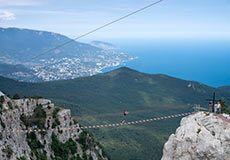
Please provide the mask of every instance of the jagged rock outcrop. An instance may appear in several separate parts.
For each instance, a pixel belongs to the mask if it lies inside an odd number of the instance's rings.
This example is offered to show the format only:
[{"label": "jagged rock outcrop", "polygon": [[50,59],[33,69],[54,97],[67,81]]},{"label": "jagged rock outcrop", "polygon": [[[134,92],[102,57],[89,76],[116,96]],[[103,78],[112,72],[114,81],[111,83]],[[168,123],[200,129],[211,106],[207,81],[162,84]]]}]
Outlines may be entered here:
[{"label": "jagged rock outcrop", "polygon": [[216,115],[203,112],[199,112],[189,116],[182,119],[180,126],[176,131],[176,133],[170,136],[168,141],[165,143],[164,147],[162,160],[230,160],[230,116],[226,115],[227,114],[221,115]]},{"label": "jagged rock outcrop", "polygon": [[55,106],[50,100],[39,98],[29,98],[13,100],[5,96],[1,96],[0,103],[0,160],[68,160],[79,160],[83,159],[104,160],[108,159],[100,146],[93,138],[90,134],[82,130],[77,122],[72,119],[70,110],[60,108]]}]

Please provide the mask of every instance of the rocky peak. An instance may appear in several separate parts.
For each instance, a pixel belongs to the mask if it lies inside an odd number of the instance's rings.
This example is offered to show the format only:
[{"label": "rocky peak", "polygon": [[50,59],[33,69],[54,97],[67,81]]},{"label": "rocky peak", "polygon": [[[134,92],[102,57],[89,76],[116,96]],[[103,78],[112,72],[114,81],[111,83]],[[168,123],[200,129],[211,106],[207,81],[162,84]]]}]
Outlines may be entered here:
[{"label": "rocky peak", "polygon": [[182,119],[180,126],[176,131],[176,133],[170,136],[168,141],[164,144],[163,155],[162,160],[209,160],[213,159],[218,160],[229,160],[230,154],[230,116],[225,114],[221,115],[217,115],[204,112],[200,112],[189,116]]},{"label": "rocky peak", "polygon": [[41,98],[29,98],[13,100],[5,96],[1,96],[0,107],[0,159],[3,160],[39,160],[49,160],[53,159],[72,160],[88,159],[99,160],[107,159],[99,144],[95,142],[92,136],[80,128],[78,123],[72,119],[70,111],[56,106],[49,100]]}]

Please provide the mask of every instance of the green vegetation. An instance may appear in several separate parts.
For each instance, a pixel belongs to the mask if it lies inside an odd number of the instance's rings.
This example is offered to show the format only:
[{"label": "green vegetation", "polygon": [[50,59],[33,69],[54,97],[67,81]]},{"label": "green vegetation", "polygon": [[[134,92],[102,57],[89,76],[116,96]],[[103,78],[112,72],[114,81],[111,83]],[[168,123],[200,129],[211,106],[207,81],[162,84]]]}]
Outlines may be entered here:
[{"label": "green vegetation", "polygon": [[40,99],[44,97],[35,95],[33,96],[24,96],[24,98],[35,99]]},{"label": "green vegetation", "polygon": [[0,96],[0,103],[4,103],[5,101],[5,100],[4,96]]},{"label": "green vegetation", "polygon": [[212,135],[215,136],[215,132],[213,131],[212,130]]},{"label": "green vegetation", "polygon": [[[34,74],[35,72],[33,70],[29,69],[23,65],[19,64],[15,64],[17,65],[2,63],[1,61],[0,66],[0,71],[1,75],[6,76],[4,77],[11,76],[15,78],[17,78],[14,75],[14,73],[18,72],[22,72],[26,74],[30,74],[30,76],[29,77],[33,79],[38,79]],[[23,77],[23,76],[21,77],[19,76],[18,80],[23,80],[27,78],[28,80],[28,77],[27,76]]]},{"label": "green vegetation", "polygon": [[65,144],[64,146],[66,146],[71,153],[72,154],[78,153],[77,152],[77,146],[75,142],[70,138]]},{"label": "green vegetation", "polygon": [[64,144],[60,142],[55,134],[56,133],[52,133],[52,142],[51,147],[54,152],[54,154],[57,160],[58,159],[67,160],[71,157],[71,153],[72,155],[76,153],[77,153],[77,145],[71,138],[65,143]]},{"label": "green vegetation", "polygon": [[53,123],[52,128],[56,128],[59,124],[60,126],[60,122],[56,117],[55,120]]},{"label": "green vegetation", "polygon": [[57,118],[57,114],[60,110],[60,108],[58,107],[56,107],[53,112],[53,118]]},{"label": "green vegetation", "polygon": [[[55,81],[36,84],[37,83],[23,83],[0,77],[0,88],[6,92],[12,94],[17,93],[21,96],[35,95],[36,94],[52,100],[57,105],[71,109],[72,115],[81,116],[94,114],[113,113],[119,113],[126,109],[129,111],[162,108],[188,104],[199,104],[208,108],[208,102],[204,100],[211,97],[215,90],[217,96],[221,96],[221,98],[229,104],[230,102],[230,92],[224,91],[218,88],[213,88],[196,82],[190,82],[164,75],[153,75],[141,73],[127,68],[121,68],[110,72],[89,77],[83,77],[70,80]],[[163,144],[168,140],[169,135],[175,132],[176,128],[179,126],[180,118],[171,119],[153,122],[145,124],[114,128],[93,129],[92,133],[105,149],[105,150],[114,160],[125,159],[160,159],[162,155]],[[127,121],[143,119],[160,116],[192,111],[188,106],[187,108],[169,109],[147,113],[140,113],[127,115]],[[77,120],[83,125],[90,125],[122,122],[122,113],[120,116],[108,117],[98,117],[81,119]],[[189,82],[195,87],[188,87]]]},{"label": "green vegetation", "polygon": [[34,153],[37,159],[42,160],[47,160],[46,153],[44,150],[42,153],[40,149],[44,149],[44,147],[37,138],[35,133],[33,132],[29,133],[27,133],[27,142],[30,147],[32,151],[32,153]]},{"label": "green vegetation", "polygon": [[[93,134],[87,131],[83,130],[79,136],[79,138],[77,140],[79,144],[80,144],[83,151],[84,152],[88,149],[93,148],[91,147],[96,147],[96,145],[102,149],[102,154],[103,156],[108,158],[109,160],[110,158],[110,157],[105,151],[104,147],[100,144],[94,139]],[[83,160],[84,158],[84,153],[83,155]],[[101,156],[99,155],[98,155],[99,157]]]},{"label": "green vegetation", "polygon": [[25,116],[23,113],[20,118],[21,120],[22,121],[23,121],[26,126],[27,128],[28,126],[31,127],[35,125],[38,125],[36,126],[40,129],[45,129],[46,116],[46,112],[42,109],[42,105],[38,105],[36,109],[35,108],[34,112],[32,116]]},{"label": "green vegetation", "polygon": [[32,133],[27,134],[27,140],[28,144],[33,152],[33,150],[35,150],[44,148],[44,146],[39,142],[41,141],[38,141],[35,133],[34,132],[30,132]]},{"label": "green vegetation", "polygon": [[5,129],[5,124],[0,118],[0,122],[3,129]]},{"label": "green vegetation", "polygon": [[82,158],[84,159],[82,160],[87,160],[87,156],[85,152],[84,151]]},{"label": "green vegetation", "polygon": [[54,152],[55,157],[58,159],[59,158],[66,157],[67,155],[66,154],[68,153],[64,152],[65,148],[64,148],[62,143],[60,142],[59,141],[56,135],[54,134],[56,133],[52,133],[52,142],[51,147]]},{"label": "green vegetation", "polygon": [[26,160],[26,158],[24,156],[17,159],[18,160]]},{"label": "green vegetation", "polygon": [[81,133],[78,140],[77,140],[79,144],[83,145],[82,146],[82,150],[84,151],[88,149],[87,138],[87,132],[84,131],[82,132]]},{"label": "green vegetation", "polygon": [[13,109],[13,106],[11,102],[9,100],[7,103],[9,107],[9,109]]},{"label": "green vegetation", "polygon": [[11,98],[11,95],[9,94],[6,95],[8,96],[6,97]]},{"label": "green vegetation", "polygon": [[201,131],[200,127],[197,131],[197,133],[198,135]]},{"label": "green vegetation", "polygon": [[29,98],[34,99],[40,99],[44,97],[35,95],[33,96],[29,96]]},{"label": "green vegetation", "polygon": [[10,159],[13,153],[13,150],[9,147],[11,146],[8,146],[5,148],[1,150],[6,153],[7,158]]},{"label": "green vegetation", "polygon": [[0,114],[2,114],[2,110],[3,108],[2,103],[0,103]]},{"label": "green vegetation", "polygon": [[16,93],[15,95],[14,93],[13,99],[16,99],[14,100],[19,99],[20,99],[20,96]]},{"label": "green vegetation", "polygon": [[60,125],[60,122],[57,117],[57,113],[61,110],[60,109],[59,107],[55,107],[55,108],[52,115],[55,120],[54,121],[52,127],[53,128],[58,127],[56,126]]},{"label": "green vegetation", "polygon": [[2,114],[3,106],[2,104],[6,101],[5,100],[4,96],[0,96],[0,114]]},{"label": "green vegetation", "polygon": [[224,113],[229,114],[230,116],[230,111],[228,107],[228,106],[225,101],[221,100],[220,99],[221,108],[221,112]]},{"label": "green vegetation", "polygon": [[69,160],[82,160],[82,159],[79,155],[78,153],[77,157],[73,157]]}]

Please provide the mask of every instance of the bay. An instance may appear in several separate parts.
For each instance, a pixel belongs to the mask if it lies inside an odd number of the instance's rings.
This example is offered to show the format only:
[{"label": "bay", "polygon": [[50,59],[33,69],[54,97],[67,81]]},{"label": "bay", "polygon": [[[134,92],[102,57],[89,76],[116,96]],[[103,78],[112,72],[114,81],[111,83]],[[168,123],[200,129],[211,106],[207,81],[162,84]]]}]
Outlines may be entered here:
[{"label": "bay", "polygon": [[[226,85],[230,85],[230,39],[163,39],[133,40],[125,40],[113,41],[113,43],[121,47],[123,52],[132,54],[139,57],[138,59],[128,62],[124,65],[130,68],[143,72],[153,74],[164,74],[175,77],[187,80],[198,81],[207,85],[214,87],[222,86]],[[115,67],[109,68],[103,70],[103,72],[106,72],[122,66]]]}]

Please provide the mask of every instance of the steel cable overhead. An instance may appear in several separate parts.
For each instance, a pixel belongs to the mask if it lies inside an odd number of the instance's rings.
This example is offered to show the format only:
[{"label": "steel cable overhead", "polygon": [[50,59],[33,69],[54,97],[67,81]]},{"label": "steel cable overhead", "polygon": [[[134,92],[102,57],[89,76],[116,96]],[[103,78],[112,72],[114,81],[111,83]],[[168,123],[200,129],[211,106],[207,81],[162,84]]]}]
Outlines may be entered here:
[{"label": "steel cable overhead", "polygon": [[50,52],[57,49],[62,47],[70,43],[80,39],[81,38],[82,38],[97,31],[102,29],[115,23],[122,20],[135,14],[140,12],[153,6],[165,0],[160,0],[155,2],[154,2],[144,7],[134,11],[128,14],[117,19],[112,21],[97,28],[90,31],[79,36],[75,38],[65,42],[53,48],[49,49],[48,50],[41,53],[27,60],[27,62],[29,62]]}]

